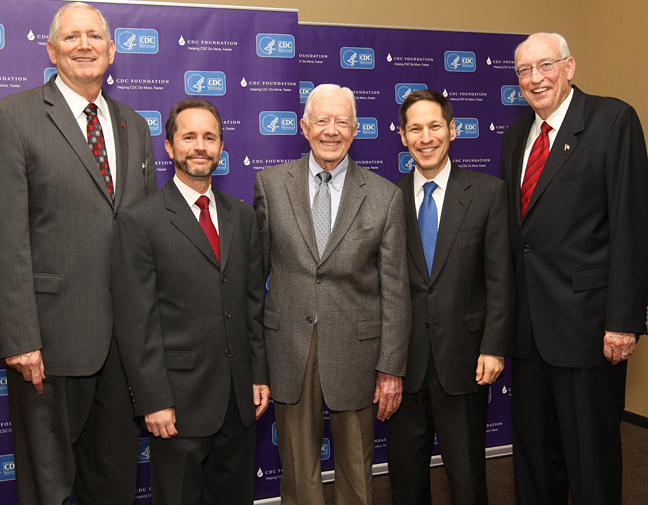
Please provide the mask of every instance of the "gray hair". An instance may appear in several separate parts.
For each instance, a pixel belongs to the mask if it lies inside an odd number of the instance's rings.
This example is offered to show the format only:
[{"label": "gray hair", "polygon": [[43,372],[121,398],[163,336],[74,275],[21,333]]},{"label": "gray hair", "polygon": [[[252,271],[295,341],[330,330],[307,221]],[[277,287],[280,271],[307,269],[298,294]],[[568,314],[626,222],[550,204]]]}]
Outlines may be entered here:
[{"label": "gray hair", "polygon": [[56,47],[61,22],[60,19],[63,14],[73,9],[80,8],[85,8],[91,10],[99,16],[108,42],[111,40],[111,36],[109,26],[107,21],[100,11],[93,6],[82,2],[74,2],[63,5],[54,16],[50,25],[49,37],[48,40],[52,46]]},{"label": "gray hair", "polygon": [[515,48],[514,57],[515,62],[517,65],[517,55],[519,50],[526,42],[536,38],[542,38],[549,39],[555,42],[558,47],[561,59],[571,56],[571,53],[568,46],[566,39],[560,34],[556,33],[539,32],[530,35],[526,40],[521,43]]},{"label": "gray hair", "polygon": [[303,117],[304,121],[309,122],[311,119],[311,110],[313,101],[322,96],[330,96],[339,91],[341,91],[351,104],[352,110],[352,123],[354,126],[357,122],[357,116],[355,96],[351,90],[347,87],[340,87],[339,85],[331,84],[321,84],[314,88],[314,89],[310,94],[305,105],[305,108]]}]

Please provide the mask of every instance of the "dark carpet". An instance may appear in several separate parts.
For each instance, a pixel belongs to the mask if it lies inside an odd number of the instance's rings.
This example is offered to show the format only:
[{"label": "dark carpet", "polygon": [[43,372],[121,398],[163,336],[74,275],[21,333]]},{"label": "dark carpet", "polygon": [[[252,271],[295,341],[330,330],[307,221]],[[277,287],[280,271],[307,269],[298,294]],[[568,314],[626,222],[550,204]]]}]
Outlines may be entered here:
[{"label": "dark carpet", "polygon": [[[623,447],[624,466],[623,505],[648,505],[648,430],[623,421],[621,428]],[[515,505],[512,462],[511,456],[488,459],[486,465],[489,500],[491,505]],[[431,468],[432,505],[452,505],[448,483],[443,466]],[[387,475],[373,477],[373,505],[391,505],[391,494]],[[334,505],[334,483],[324,485],[325,505]]]}]

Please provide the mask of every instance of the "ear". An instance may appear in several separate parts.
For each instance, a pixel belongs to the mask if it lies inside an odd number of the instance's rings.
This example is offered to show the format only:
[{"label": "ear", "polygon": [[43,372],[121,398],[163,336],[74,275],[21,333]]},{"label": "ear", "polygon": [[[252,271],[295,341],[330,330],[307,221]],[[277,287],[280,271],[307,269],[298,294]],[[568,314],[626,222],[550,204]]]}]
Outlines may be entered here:
[{"label": "ear", "polygon": [[300,121],[300,126],[302,130],[304,137],[308,140],[309,140],[308,129],[306,121],[302,118]]},{"label": "ear", "polygon": [[165,140],[165,149],[170,159],[174,159],[173,147],[172,143],[168,140]]},{"label": "ear", "polygon": [[571,56],[566,59],[564,63],[565,63],[567,70],[567,78],[569,82],[573,79],[575,72],[576,64],[575,59]]},{"label": "ear", "polygon": [[450,141],[451,141],[455,140],[456,136],[456,127],[454,119],[450,122],[449,126],[450,136]]},{"label": "ear", "polygon": [[109,65],[111,65],[113,63],[116,50],[115,44],[113,40],[110,41],[109,50]]},{"label": "ear", "polygon": [[406,136],[404,129],[401,127],[399,127],[399,131],[401,138],[402,144],[406,147],[408,147]]},{"label": "ear", "polygon": [[52,63],[52,64],[56,65],[57,64],[56,59],[55,49],[54,47],[48,39],[47,44],[47,48],[48,54]]}]

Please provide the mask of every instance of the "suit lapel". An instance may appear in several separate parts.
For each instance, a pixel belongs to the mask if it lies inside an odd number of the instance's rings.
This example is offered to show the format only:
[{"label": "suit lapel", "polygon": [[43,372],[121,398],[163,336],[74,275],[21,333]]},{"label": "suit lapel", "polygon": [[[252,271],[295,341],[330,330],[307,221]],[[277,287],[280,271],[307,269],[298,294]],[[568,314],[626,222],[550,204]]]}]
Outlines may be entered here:
[{"label": "suit lapel", "polygon": [[451,174],[450,173],[442,210],[432,271],[430,278],[430,284],[434,282],[442,269],[455,242],[456,237],[472,199],[470,191],[471,183],[470,179],[465,171],[452,162]]},{"label": "suit lapel", "polygon": [[411,173],[405,176],[404,182],[403,195],[404,202],[407,233],[407,246],[414,263],[419,271],[423,279],[429,280],[428,270],[421,239],[416,210],[416,206],[414,192],[414,175]]},{"label": "suit lapel", "polygon": [[104,97],[109,106],[116,153],[115,168],[117,184],[115,192],[115,208],[117,208],[122,197],[124,188],[127,169],[128,157],[128,136],[126,119],[121,116],[119,109],[116,103],[112,100],[102,91]]},{"label": "suit lapel", "polygon": [[219,228],[220,256],[220,264],[221,270],[224,270],[228,260],[234,228],[234,219],[231,210],[231,205],[219,191],[212,185],[212,190],[215,196],[215,200],[217,211]]},{"label": "suit lapel", "polygon": [[[216,267],[220,267],[208,239],[191,209],[173,181],[171,178],[162,189],[167,210],[171,213],[170,222],[174,226],[193,244],[200,250],[203,255],[213,263]],[[219,228],[221,222],[219,216]]]},{"label": "suit lapel", "polygon": [[52,120],[70,145],[75,151],[82,163],[105,197],[108,203],[112,203],[111,198],[108,192],[105,182],[102,177],[97,163],[81,130],[66,101],[58,89],[53,78],[51,79],[44,88],[44,101],[50,105],[47,111]]},{"label": "suit lapel", "polygon": [[310,205],[310,201],[308,183],[308,164],[309,156],[304,156],[290,169],[289,173],[290,177],[286,182],[286,188],[298,226],[311,253],[317,262],[318,257],[318,253]]},{"label": "suit lapel", "polygon": [[361,205],[366,195],[365,186],[364,169],[356,165],[349,157],[349,163],[339,206],[335,222],[326,247],[321,258],[320,263],[327,259],[340,242],[348,230],[356,216]]},{"label": "suit lapel", "polygon": [[532,194],[527,211],[527,216],[533,207],[552,180],[560,170],[577,145],[578,141],[575,135],[584,129],[584,105],[585,99],[583,94],[576,88],[574,88],[574,94],[566,115],[564,120],[557,134],[547,160]]}]

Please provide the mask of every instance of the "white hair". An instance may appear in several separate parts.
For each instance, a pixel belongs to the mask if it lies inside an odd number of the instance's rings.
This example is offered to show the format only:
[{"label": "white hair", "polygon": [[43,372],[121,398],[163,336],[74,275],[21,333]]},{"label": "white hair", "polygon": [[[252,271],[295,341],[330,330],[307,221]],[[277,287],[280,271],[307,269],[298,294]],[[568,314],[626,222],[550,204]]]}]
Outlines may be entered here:
[{"label": "white hair", "polygon": [[52,46],[56,47],[61,22],[60,19],[63,14],[73,9],[80,8],[85,8],[90,10],[97,14],[101,21],[102,25],[107,41],[110,42],[111,38],[110,30],[107,21],[100,11],[93,6],[82,2],[74,2],[62,5],[54,16],[50,25],[50,28],[48,40]]},{"label": "white hair", "polygon": [[538,32],[529,36],[526,40],[521,43],[515,48],[514,58],[517,65],[517,55],[519,50],[524,44],[533,39],[539,38],[550,39],[557,44],[561,59],[571,56],[571,53],[568,46],[566,39],[562,35],[557,33]]},{"label": "white hair", "polygon": [[321,96],[331,96],[341,91],[348,100],[352,109],[352,124],[355,125],[357,121],[356,103],[354,93],[347,87],[340,87],[339,85],[331,84],[321,84],[314,88],[314,89],[310,94],[305,105],[303,119],[308,123],[311,119],[312,102]]}]

